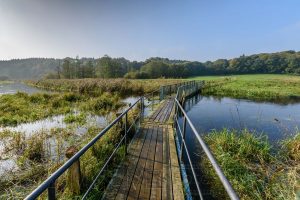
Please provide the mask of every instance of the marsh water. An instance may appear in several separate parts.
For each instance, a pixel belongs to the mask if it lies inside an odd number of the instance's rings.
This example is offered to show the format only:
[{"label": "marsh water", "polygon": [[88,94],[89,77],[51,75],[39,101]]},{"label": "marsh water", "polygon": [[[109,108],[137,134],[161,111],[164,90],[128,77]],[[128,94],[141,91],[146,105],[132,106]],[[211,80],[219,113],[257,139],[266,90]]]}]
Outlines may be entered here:
[{"label": "marsh water", "polygon": [[[13,131],[25,133],[26,138],[36,134],[56,128],[67,128],[71,125],[64,122],[65,115],[56,115],[43,119],[32,122],[19,124],[13,127],[0,127],[0,131],[7,129]],[[113,113],[109,113],[105,116],[93,115],[87,115],[86,123],[83,125],[78,124],[74,126],[72,124],[72,129],[77,137],[84,135],[88,131],[88,127],[94,126],[101,128],[105,127],[116,115]],[[18,91],[23,92],[30,94],[42,92],[42,93],[49,92],[49,91],[39,89],[26,85],[22,83],[15,82],[11,83],[0,84],[0,95],[7,94],[14,94],[18,92]],[[4,155],[0,155],[0,175],[6,172],[12,171],[18,169],[14,156],[8,157]],[[130,105],[137,101],[139,97],[128,97],[121,100],[127,105]],[[4,141],[0,141],[0,153],[3,151]],[[118,111],[121,112],[127,108],[127,106],[124,106]],[[54,146],[55,146],[54,142],[50,137],[49,142]],[[75,110],[74,111],[75,114],[79,114],[81,113]],[[52,152],[52,156],[55,156],[54,152]]]},{"label": "marsh water", "polygon": [[17,91],[24,92],[30,94],[41,92],[48,92],[50,91],[43,90],[33,87],[27,85],[20,82],[16,82],[2,83],[0,81],[0,95],[7,94],[13,94],[19,92]]},{"label": "marsh water", "polygon": [[236,99],[225,97],[220,98],[211,96],[203,96],[199,95],[187,100],[185,104],[185,110],[196,128],[200,134],[205,134],[214,130],[221,130],[224,128],[242,130],[247,129],[258,134],[263,134],[267,135],[270,142],[275,145],[277,141],[281,140],[294,134],[300,127],[300,102],[289,104],[287,101],[286,104],[279,104],[271,102],[256,102],[248,100]]},{"label": "marsh water", "polygon": [[[220,131],[225,128],[240,130],[247,129],[258,135],[266,135],[269,141],[275,148],[278,146],[279,142],[286,138],[291,137],[297,132],[300,127],[300,103],[294,103],[284,102],[280,104],[272,102],[256,102],[248,100],[223,97],[206,96],[196,95],[185,102],[184,107],[189,117],[200,135],[204,135],[214,130]],[[193,165],[197,168],[199,165],[201,157],[199,156],[202,149],[196,139],[190,128],[187,125],[186,142],[192,159]],[[184,155],[184,162],[187,168],[187,174],[190,180],[192,194],[196,194],[196,188],[191,178],[192,176],[189,167],[186,155]],[[198,178],[202,183],[202,187],[206,189],[205,181],[200,170],[201,169],[196,169]],[[207,193],[203,195],[208,199],[212,198],[207,191]],[[180,123],[182,124],[182,119],[180,119]]]}]

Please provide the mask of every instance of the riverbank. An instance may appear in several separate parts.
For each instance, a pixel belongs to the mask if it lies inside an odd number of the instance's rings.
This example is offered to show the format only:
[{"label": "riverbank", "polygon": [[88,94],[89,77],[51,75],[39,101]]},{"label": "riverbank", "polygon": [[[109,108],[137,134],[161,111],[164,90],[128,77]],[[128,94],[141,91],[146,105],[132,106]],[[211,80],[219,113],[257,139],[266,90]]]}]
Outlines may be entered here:
[{"label": "riverbank", "polygon": [[[274,149],[265,136],[256,134],[246,130],[240,132],[233,130],[224,129],[221,131],[214,131],[205,136],[204,139],[209,146],[217,161],[220,165],[224,173],[241,199],[245,200],[258,199],[272,199],[293,200],[300,197],[300,153],[299,149],[300,143],[300,133],[296,134],[295,136],[280,142],[280,148]],[[200,165],[205,170],[204,173],[209,185],[213,186],[212,195],[218,199],[227,199],[223,187],[215,174],[206,157],[204,155]]]},{"label": "riverbank", "polygon": [[214,96],[239,98],[262,101],[273,101],[282,102],[286,101],[293,102],[300,102],[300,76],[286,75],[262,74],[258,74],[254,75],[243,75],[221,76],[202,76],[190,78],[189,80],[206,80],[206,85],[202,92],[205,95],[214,95]]}]

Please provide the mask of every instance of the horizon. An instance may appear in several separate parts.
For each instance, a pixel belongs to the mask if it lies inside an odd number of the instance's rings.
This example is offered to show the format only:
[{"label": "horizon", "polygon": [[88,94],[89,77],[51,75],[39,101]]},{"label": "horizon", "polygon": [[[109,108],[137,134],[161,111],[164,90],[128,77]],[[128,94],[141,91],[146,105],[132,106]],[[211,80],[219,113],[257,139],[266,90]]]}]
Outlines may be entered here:
[{"label": "horizon", "polygon": [[293,0],[282,2],[276,2],[268,0],[260,1],[242,2],[235,0],[229,2],[201,1],[192,0],[187,2],[173,1],[161,1],[142,2],[135,0],[125,2],[117,0],[113,1],[98,1],[92,0],[88,2],[80,0],[72,1],[68,0],[60,1],[31,0],[24,2],[20,0],[10,1],[0,0],[0,22],[4,28],[0,31],[0,60],[35,58],[55,58],[59,59],[76,56],[91,58],[97,58],[107,55],[114,57],[123,57],[129,60],[142,61],[152,57],[157,57],[182,60],[205,62],[220,59],[230,59],[244,55],[250,55],[262,53],[271,53],[292,50],[299,51],[300,41],[300,14],[298,10],[300,2]]},{"label": "horizon", "polygon": [[[123,56],[119,57],[115,57],[105,54],[105,55],[98,57],[81,57],[78,55],[73,57],[64,57],[60,58],[50,57],[36,57],[14,58],[5,60],[1,60],[0,58],[0,61],[8,61],[17,60],[36,59],[48,59],[63,60],[67,58],[76,59],[77,56],[81,59],[85,58],[88,59],[99,59],[99,58],[107,56],[113,58],[123,58],[132,62],[132,61],[143,62],[151,58],[160,58],[172,60],[182,60],[180,59],[172,59],[165,57],[150,57],[143,60],[132,60],[127,58]],[[221,59],[225,59],[229,60],[243,56],[250,56],[262,54],[273,54],[290,51],[300,52],[300,51],[292,50],[282,50],[284,51],[272,52],[261,52],[253,54],[248,55],[244,54],[231,58],[218,58],[214,60],[208,60],[204,61],[196,60],[183,60],[181,61],[195,62],[199,62],[203,63],[208,62],[214,62]]]}]

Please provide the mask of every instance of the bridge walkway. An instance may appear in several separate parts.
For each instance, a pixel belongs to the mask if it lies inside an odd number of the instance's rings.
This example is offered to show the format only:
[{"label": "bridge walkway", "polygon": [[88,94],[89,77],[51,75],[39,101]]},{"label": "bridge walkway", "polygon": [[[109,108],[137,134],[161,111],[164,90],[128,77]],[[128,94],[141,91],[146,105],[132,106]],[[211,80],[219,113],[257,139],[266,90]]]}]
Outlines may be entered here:
[{"label": "bridge walkway", "polygon": [[103,199],[115,199],[119,200],[128,199],[172,199],[179,200],[184,199],[183,187],[181,179],[180,170],[176,149],[174,138],[174,134],[171,122],[174,111],[174,99],[166,99],[153,113],[150,117],[146,118],[142,124],[140,130],[132,141],[128,148],[128,154],[123,162],[118,169],[106,190]]}]

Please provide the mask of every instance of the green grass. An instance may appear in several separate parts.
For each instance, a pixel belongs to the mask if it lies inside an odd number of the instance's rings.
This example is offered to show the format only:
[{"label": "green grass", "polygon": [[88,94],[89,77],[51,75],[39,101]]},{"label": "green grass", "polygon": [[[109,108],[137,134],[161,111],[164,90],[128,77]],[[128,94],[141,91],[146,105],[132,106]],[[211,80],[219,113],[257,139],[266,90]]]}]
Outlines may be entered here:
[{"label": "green grass", "polygon": [[8,81],[0,81],[0,85],[3,84],[10,84],[14,82],[12,81],[6,80]]},{"label": "green grass", "polygon": [[[240,198],[245,200],[260,199],[271,199],[294,200],[300,191],[300,176],[299,172],[300,168],[299,158],[300,132],[295,137],[282,142],[280,149],[274,149],[269,143],[266,136],[259,136],[246,130],[240,132],[225,129],[219,132],[214,131],[204,137],[205,141],[209,146],[225,175],[231,183]],[[214,188],[212,192],[215,197],[219,199],[226,199],[225,190],[216,176],[205,155],[201,163],[201,167],[208,170],[203,171],[210,186]]]},{"label": "green grass", "polygon": [[45,94],[39,93],[30,95],[22,92],[17,92],[19,93],[13,94],[0,95],[0,126],[14,126],[20,123],[30,122],[45,118],[54,115],[71,113],[75,107],[82,112],[87,112],[95,114],[104,114],[115,110],[119,108],[123,105],[118,95],[114,95],[107,93],[103,93],[97,96],[81,95],[77,93],[73,93],[71,92],[67,93]]},{"label": "green grass", "polygon": [[206,80],[206,86],[203,91],[203,94],[221,96],[225,96],[237,98],[245,98],[255,100],[261,100],[286,101],[300,101],[300,76],[287,75],[261,74],[254,75],[244,75],[222,76],[212,76],[194,77],[189,80]]}]

